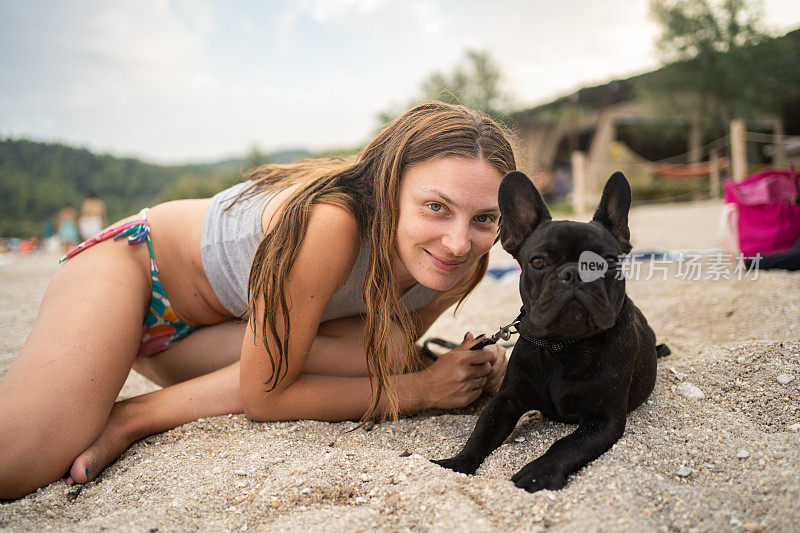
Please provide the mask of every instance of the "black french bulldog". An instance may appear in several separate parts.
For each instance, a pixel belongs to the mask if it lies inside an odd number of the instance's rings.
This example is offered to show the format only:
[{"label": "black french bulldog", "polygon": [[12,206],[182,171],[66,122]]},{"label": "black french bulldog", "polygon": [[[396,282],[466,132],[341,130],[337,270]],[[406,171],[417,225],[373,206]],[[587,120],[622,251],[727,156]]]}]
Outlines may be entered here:
[{"label": "black french bulldog", "polygon": [[[522,266],[520,285],[524,313],[517,328],[521,335],[513,350],[501,388],[480,415],[475,428],[462,451],[450,459],[433,461],[443,467],[472,475],[488,455],[504,441],[524,413],[535,409],[550,419],[579,426],[574,432],[554,443],[545,454],[526,465],[511,478],[515,485],[531,492],[564,487],[567,477],[609,449],[624,433],[627,413],[642,404],[652,391],[656,377],[656,356],[670,353],[666,345],[655,346],[655,334],[640,311],[626,295],[624,277],[619,274],[619,258],[631,250],[628,217],[631,200],[631,189],[624,175],[617,171],[607,182],[592,222],[554,221],[537,189],[523,173],[515,171],[505,176],[499,190],[501,244]],[[587,251],[595,253],[595,276],[579,269],[579,256]],[[598,259],[607,263],[597,268]]]}]

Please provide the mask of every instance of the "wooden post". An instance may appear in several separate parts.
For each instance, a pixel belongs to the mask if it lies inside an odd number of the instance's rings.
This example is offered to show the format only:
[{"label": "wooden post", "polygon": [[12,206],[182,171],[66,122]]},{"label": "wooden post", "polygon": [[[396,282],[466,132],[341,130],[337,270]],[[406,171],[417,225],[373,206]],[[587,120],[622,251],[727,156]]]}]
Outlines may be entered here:
[{"label": "wooden post", "polygon": [[586,155],[581,151],[574,151],[571,155],[572,177],[572,191],[573,207],[576,215],[585,215],[586,211]]},{"label": "wooden post", "polygon": [[596,129],[591,141],[585,165],[586,195],[583,202],[589,201],[593,202],[599,200],[605,180],[610,175],[608,166],[611,144],[615,140],[616,130],[615,123],[616,115],[608,110],[604,110],[599,113],[596,125]]},{"label": "wooden post", "polygon": [[730,124],[731,137],[732,173],[732,177],[735,182],[743,181],[747,173],[747,163],[746,146],[744,134],[744,121],[741,119],[733,119]]},{"label": "wooden post", "polygon": [[710,161],[711,165],[710,176],[710,192],[712,198],[720,198],[721,194],[720,187],[720,178],[719,155],[717,150],[712,150],[710,154]]},{"label": "wooden post", "polygon": [[701,150],[702,146],[702,135],[703,131],[701,125],[701,121],[699,116],[695,115],[690,122],[688,154],[688,160],[689,164],[695,164],[700,163],[702,156]]},{"label": "wooden post", "polygon": [[774,134],[774,140],[773,142],[775,151],[773,158],[773,166],[779,168],[787,167],[787,161],[784,140],[784,131],[782,121],[780,118],[775,119]]}]

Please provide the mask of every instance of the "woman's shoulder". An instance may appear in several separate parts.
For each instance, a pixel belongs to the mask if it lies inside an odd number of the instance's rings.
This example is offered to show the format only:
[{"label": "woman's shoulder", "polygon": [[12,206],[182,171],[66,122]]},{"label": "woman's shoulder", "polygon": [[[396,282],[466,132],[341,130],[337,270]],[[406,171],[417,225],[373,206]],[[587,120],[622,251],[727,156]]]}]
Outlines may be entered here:
[{"label": "woman's shoulder", "polygon": [[[345,284],[358,257],[361,247],[361,232],[356,218],[346,207],[325,203],[312,205],[309,211],[306,227],[301,246],[292,268],[297,273],[315,279],[317,284],[322,282],[333,293]],[[321,272],[325,274],[321,279]]]},{"label": "woman's shoulder", "polygon": [[318,247],[333,259],[337,257],[348,266],[348,271],[353,265],[360,250],[362,239],[360,227],[354,214],[344,207],[326,203],[314,204],[310,210],[304,243]]},{"label": "woman's shoulder", "polygon": [[360,245],[361,239],[361,231],[357,220],[354,214],[348,209],[342,206],[326,203],[312,205],[309,215],[309,228],[311,228],[313,223],[314,228],[328,228],[334,231],[344,239]]}]

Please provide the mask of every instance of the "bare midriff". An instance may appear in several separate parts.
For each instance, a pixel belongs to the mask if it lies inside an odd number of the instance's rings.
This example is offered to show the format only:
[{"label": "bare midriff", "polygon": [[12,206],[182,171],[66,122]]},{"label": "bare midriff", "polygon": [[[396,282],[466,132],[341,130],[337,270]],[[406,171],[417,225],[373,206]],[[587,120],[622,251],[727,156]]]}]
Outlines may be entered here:
[{"label": "bare midriff", "polygon": [[200,239],[203,216],[209,199],[200,200],[180,200],[157,205],[148,211],[148,216],[155,259],[159,269],[159,277],[174,311],[182,321],[189,325],[198,326],[215,324],[232,318],[219,302],[206,278],[202,263]]},{"label": "bare midriff", "polygon": [[[150,209],[148,213],[155,258],[160,272],[160,278],[173,309],[181,320],[189,325],[198,326],[214,324],[235,318],[222,306],[208,281],[202,264],[201,247],[201,233],[203,217],[210,199],[197,199],[173,201],[158,205]],[[282,191],[271,200],[263,211],[262,224],[265,230],[269,229],[270,223],[275,220],[272,216],[291,192],[292,188]]]}]

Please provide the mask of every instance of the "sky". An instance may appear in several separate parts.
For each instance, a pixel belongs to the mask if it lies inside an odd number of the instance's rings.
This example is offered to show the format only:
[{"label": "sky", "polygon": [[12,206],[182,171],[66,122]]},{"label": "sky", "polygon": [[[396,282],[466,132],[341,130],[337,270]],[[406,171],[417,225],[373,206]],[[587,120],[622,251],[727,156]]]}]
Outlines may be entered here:
[{"label": "sky", "polygon": [[[502,70],[504,86],[519,109],[538,105],[586,86],[646,72],[660,65],[654,44],[660,30],[648,15],[647,0],[266,0],[262,1],[150,0],[123,1],[111,0],[0,0],[0,138],[24,138],[56,142],[162,163],[208,161],[245,154],[253,145],[264,151],[297,148],[316,150],[353,146],[368,140],[378,126],[377,113],[406,105],[420,93],[420,84],[432,71],[450,72],[463,58],[466,49],[486,50]],[[764,0],[763,7],[767,28],[777,34],[800,27],[800,3],[796,0]]]}]

